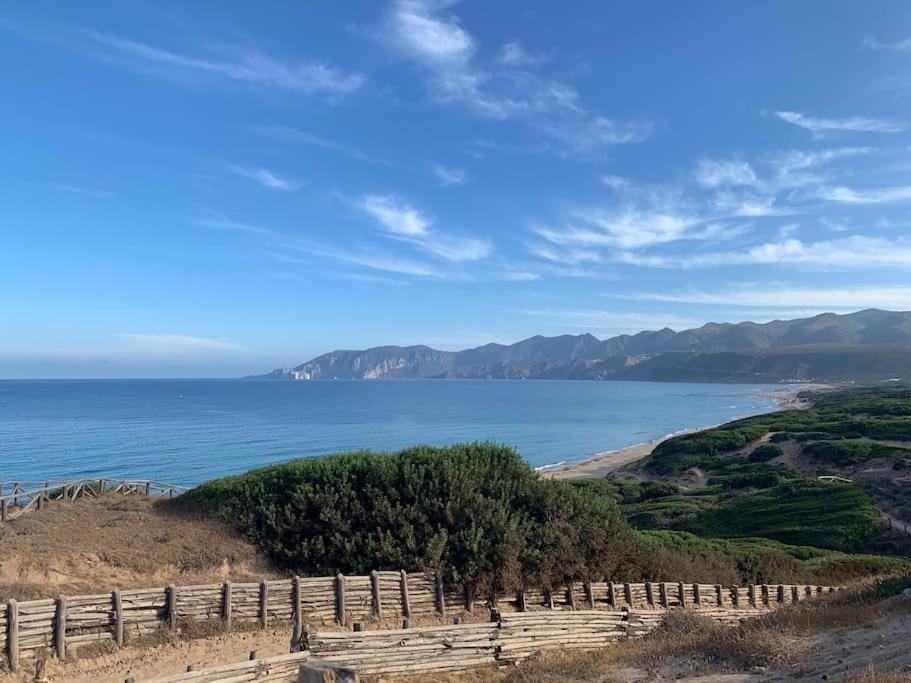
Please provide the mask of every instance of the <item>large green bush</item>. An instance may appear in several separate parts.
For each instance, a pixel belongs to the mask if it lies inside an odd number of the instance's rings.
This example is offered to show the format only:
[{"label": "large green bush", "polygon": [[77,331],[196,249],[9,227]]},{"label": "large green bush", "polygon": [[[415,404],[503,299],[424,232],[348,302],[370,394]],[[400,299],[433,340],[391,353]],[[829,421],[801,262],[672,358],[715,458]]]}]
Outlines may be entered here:
[{"label": "large green bush", "polygon": [[471,585],[478,591],[513,589],[523,584],[545,586],[610,575],[626,552],[630,535],[609,487],[602,492],[542,478],[511,449],[485,442],[441,448],[421,446],[394,453],[357,452],[314,459],[298,460],[203,484],[183,496],[183,505],[213,513],[228,521],[263,548],[279,565],[302,574],[325,575],[336,573],[364,574],[376,568],[439,571],[449,585]]}]

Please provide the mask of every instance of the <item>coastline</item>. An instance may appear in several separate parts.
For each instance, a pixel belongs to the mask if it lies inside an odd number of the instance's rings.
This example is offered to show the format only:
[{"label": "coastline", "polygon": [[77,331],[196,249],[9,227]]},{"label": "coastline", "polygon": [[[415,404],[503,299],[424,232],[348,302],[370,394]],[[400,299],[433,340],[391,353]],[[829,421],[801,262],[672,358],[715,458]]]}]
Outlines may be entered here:
[{"label": "coastline", "polygon": [[[719,426],[715,424],[687,429],[645,442],[609,451],[598,453],[588,459],[542,467],[539,471],[542,477],[563,479],[600,478],[624,466],[642,459],[651,454],[656,446],[667,439]],[[798,384],[768,391],[759,391],[755,394],[773,399],[776,405],[770,412],[806,408],[810,405],[808,401],[799,398],[799,394],[806,391],[832,390],[834,386],[823,384]],[[750,413],[734,419],[740,419],[763,413]]]}]

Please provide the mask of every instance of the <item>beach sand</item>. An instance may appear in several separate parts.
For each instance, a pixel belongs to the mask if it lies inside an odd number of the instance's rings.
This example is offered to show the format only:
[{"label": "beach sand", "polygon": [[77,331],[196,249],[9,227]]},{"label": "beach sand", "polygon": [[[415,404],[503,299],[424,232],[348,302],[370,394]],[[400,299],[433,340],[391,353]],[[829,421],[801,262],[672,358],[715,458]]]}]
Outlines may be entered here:
[{"label": "beach sand", "polygon": [[[540,472],[543,478],[575,479],[582,478],[603,478],[615,470],[648,456],[658,444],[666,439],[711,428],[718,425],[709,425],[682,431],[676,434],[612,451],[597,454],[590,459],[543,468]],[[767,391],[758,392],[756,394],[774,399],[776,403],[775,410],[805,409],[810,403],[800,398],[798,394],[808,391],[817,391],[834,389],[830,385],[818,384],[800,384]]]}]

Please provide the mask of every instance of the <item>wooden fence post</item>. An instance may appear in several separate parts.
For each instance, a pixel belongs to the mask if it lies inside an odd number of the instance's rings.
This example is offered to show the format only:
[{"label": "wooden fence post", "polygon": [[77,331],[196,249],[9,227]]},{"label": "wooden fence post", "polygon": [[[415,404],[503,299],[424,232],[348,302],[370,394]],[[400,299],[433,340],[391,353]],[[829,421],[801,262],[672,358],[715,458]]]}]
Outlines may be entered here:
[{"label": "wooden fence post", "polygon": [[405,570],[401,570],[401,588],[402,610],[404,616],[410,618],[411,616],[411,611],[409,593],[407,572]]},{"label": "wooden fence post", "polygon": [[377,570],[373,570],[370,575],[373,601],[373,611],[374,615],[378,620],[382,618],[382,606],[378,572]]},{"label": "wooden fence post", "polygon": [[464,588],[465,598],[465,608],[467,613],[471,614],[473,610],[474,596],[474,590],[472,584],[466,584]]},{"label": "wooden fence post", "polygon": [[114,616],[115,638],[115,643],[118,647],[122,647],[124,642],[124,628],[123,607],[122,598],[120,590],[114,590],[112,593],[112,603]]},{"label": "wooden fence post", "polygon": [[[260,621],[261,627],[265,629],[268,624],[268,584],[264,580],[260,585],[260,593],[259,597],[260,607]],[[293,597],[293,589],[292,591],[292,599]]]},{"label": "wooden fence post", "polygon": [[345,585],[345,578],[343,574],[339,573],[336,578],[336,585],[337,619],[340,625],[344,626],[346,622]]},{"label": "wooden fence post", "polygon": [[223,597],[222,614],[225,630],[230,632],[232,628],[232,584],[229,582],[225,582],[223,588]]},{"label": "wooden fence post", "polygon": [[732,586],[730,589],[731,593],[732,603],[733,607],[738,608],[740,607],[740,603],[739,586]]},{"label": "wooden fence post", "polygon": [[685,584],[682,582],[678,582],[678,594],[680,607],[686,607],[686,601]]},{"label": "wooden fence post", "polygon": [[784,585],[779,584],[776,589],[776,601],[780,604],[784,604],[785,600],[785,590]]},{"label": "wooden fence post", "polygon": [[57,658],[62,662],[66,660],[66,632],[67,610],[67,599],[62,595],[57,598],[55,616],[55,645]]},{"label": "wooden fence post", "polygon": [[624,598],[629,607],[633,607],[633,601],[631,585],[627,582],[623,583],[624,589]]},{"label": "wooden fence post", "polygon": [[20,655],[19,648],[19,625],[18,604],[16,600],[10,599],[7,605],[7,647],[9,664],[11,671],[18,672]]},{"label": "wooden fence post", "polygon": [[442,577],[438,574],[436,576],[436,588],[437,608],[440,615],[445,616],[446,612],[445,595]]},{"label": "wooden fence post", "polygon": [[572,611],[576,611],[577,610],[574,591],[574,586],[573,582],[569,582],[566,592],[567,601]]},{"label": "wooden fence post", "polygon": [[545,597],[545,601],[548,608],[552,610],[554,609],[554,605],[553,592],[552,588],[548,587],[544,589]]},{"label": "wooden fence post", "polygon": [[588,603],[590,609],[595,610],[595,601],[593,588],[591,582],[584,582],[584,587]]},{"label": "wooden fence post", "polygon": [[292,620],[293,624],[292,637],[292,648],[298,647],[303,634],[302,613],[301,606],[302,598],[300,577],[294,576],[292,582]]},{"label": "wooden fence post", "polygon": [[8,500],[4,497],[0,502],[0,519],[4,522],[8,521],[9,516],[8,511]]},{"label": "wooden fence post", "polygon": [[13,507],[20,507],[20,499],[18,495],[21,491],[21,486],[19,482],[14,483],[13,493],[17,495],[13,498]]},{"label": "wooden fence post", "polygon": [[646,582],[645,585],[646,596],[647,602],[650,606],[654,606],[654,591],[652,582]]},{"label": "wooden fence post", "polygon": [[748,600],[751,607],[757,607],[756,588],[755,584],[750,583],[748,586]]},{"label": "wooden fence post", "polygon": [[694,600],[694,604],[698,607],[701,603],[701,588],[699,583],[694,583],[693,586]]},{"label": "wooden fence post", "polygon": [[661,582],[658,584],[659,592],[659,605],[665,608],[669,607],[669,603],[667,591],[667,586],[666,582]]},{"label": "wooden fence post", "polygon": [[761,598],[763,606],[770,606],[770,595],[769,586],[766,584],[762,584],[760,588],[761,590]]},{"label": "wooden fence post", "polygon": [[517,608],[519,612],[526,612],[526,594],[524,588],[518,592],[517,597]]},{"label": "wooden fence post", "polygon": [[166,587],[166,615],[168,628],[172,630],[177,628],[177,589],[173,584]]},{"label": "wooden fence post", "polygon": [[723,588],[721,584],[716,584],[715,587],[717,606],[722,608],[724,605]]},{"label": "wooden fence post", "polygon": [[611,608],[616,608],[616,592],[614,584],[612,581],[608,581],[607,585],[608,587],[608,602]]}]

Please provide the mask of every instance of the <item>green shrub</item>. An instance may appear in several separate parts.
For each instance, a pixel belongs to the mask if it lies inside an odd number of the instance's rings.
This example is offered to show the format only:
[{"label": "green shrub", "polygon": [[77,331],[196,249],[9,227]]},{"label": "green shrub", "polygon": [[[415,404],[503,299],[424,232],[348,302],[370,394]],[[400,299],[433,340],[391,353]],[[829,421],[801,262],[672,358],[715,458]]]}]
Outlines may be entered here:
[{"label": "green shrub", "polygon": [[773,444],[764,444],[755,448],[748,456],[748,461],[752,463],[759,463],[766,462],[782,455],[783,455],[783,450],[780,446]]},{"label": "green shrub", "polygon": [[231,523],[266,551],[279,565],[301,574],[328,575],[339,572],[363,575],[374,569],[399,569],[441,572],[448,585],[472,584],[477,590],[510,590],[522,584],[546,586],[610,574],[627,549],[628,531],[608,484],[590,483],[580,487],[554,480],[544,480],[509,447],[476,443],[443,448],[417,447],[390,454],[362,452],[289,462],[202,484],[183,496],[183,505],[213,513]]},{"label": "green shrub", "polygon": [[834,584],[864,578],[906,573],[911,567],[905,560],[872,555],[853,555],[810,547],[790,545],[762,538],[708,539],[684,532],[664,531],[633,531],[635,550],[621,568],[618,580],[674,581],[685,575],[689,580],[707,583],[737,584],[786,583]]},{"label": "green shrub", "polygon": [[849,551],[860,548],[873,534],[877,515],[869,495],[855,486],[823,482],[803,477],[763,491],[721,502],[717,507],[700,515],[688,529],[701,535],[719,537],[746,537],[761,536],[786,543]]}]

